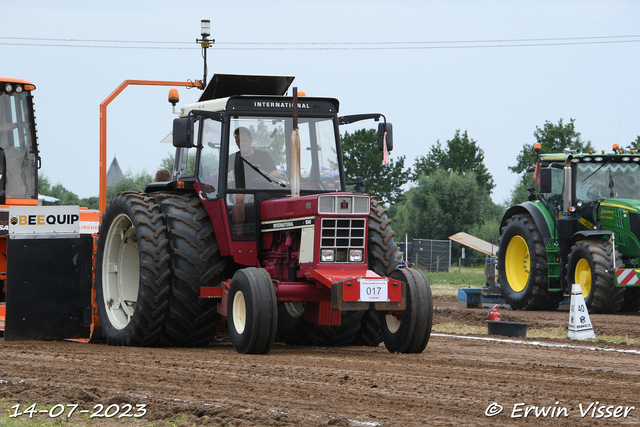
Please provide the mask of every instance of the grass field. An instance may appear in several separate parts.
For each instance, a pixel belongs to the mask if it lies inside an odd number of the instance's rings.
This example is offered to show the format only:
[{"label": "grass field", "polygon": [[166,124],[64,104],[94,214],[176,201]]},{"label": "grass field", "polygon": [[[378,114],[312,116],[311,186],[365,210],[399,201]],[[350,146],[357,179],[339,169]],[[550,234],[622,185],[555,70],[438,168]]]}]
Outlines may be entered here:
[{"label": "grass field", "polygon": [[484,268],[479,267],[473,268],[467,268],[463,267],[460,269],[456,268],[448,273],[430,273],[423,271],[429,282],[433,295],[457,295],[458,288],[463,287],[483,287],[485,284],[485,277]]}]

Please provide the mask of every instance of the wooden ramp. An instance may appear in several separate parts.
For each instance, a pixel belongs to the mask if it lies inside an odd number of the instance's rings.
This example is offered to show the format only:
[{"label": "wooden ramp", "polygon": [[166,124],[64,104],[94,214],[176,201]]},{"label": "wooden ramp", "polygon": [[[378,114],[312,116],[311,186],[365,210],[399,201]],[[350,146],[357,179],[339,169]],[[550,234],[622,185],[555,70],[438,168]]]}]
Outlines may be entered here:
[{"label": "wooden ramp", "polygon": [[464,232],[459,232],[454,235],[449,237],[449,239],[478,251],[486,255],[491,256],[497,256],[498,246],[492,244]]}]

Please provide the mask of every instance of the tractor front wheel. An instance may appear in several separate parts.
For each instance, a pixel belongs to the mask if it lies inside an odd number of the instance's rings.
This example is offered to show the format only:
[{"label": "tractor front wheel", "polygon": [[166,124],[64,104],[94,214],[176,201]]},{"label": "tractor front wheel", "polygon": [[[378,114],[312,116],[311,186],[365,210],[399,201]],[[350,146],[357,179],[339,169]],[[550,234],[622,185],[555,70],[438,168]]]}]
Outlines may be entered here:
[{"label": "tractor front wheel", "polygon": [[391,272],[390,277],[405,282],[406,298],[406,307],[404,311],[388,313],[381,313],[381,324],[383,339],[388,352],[409,353],[421,353],[426,347],[431,334],[433,314],[433,302],[430,287],[427,279],[420,271],[409,268],[402,268]]},{"label": "tractor front wheel", "polygon": [[170,291],[170,256],[168,250],[168,238],[159,205],[152,197],[144,193],[127,192],[117,194],[111,201],[103,215],[97,245],[95,268],[95,279],[96,301],[101,328],[108,345],[131,345],[150,346],[157,345],[165,320]]},{"label": "tractor front wheel", "polygon": [[[614,283],[613,274],[609,271],[612,266],[612,245],[604,240],[584,240],[576,243],[572,248],[568,261],[568,267],[567,280],[569,285],[580,284],[586,306],[591,313],[612,313],[620,311],[624,300],[625,288],[616,287]],[[622,259],[616,250],[616,265],[622,265]]]},{"label": "tractor front wheel", "polygon": [[502,231],[499,249],[499,272],[501,288],[507,302],[513,309],[536,310],[547,308],[557,308],[557,304],[553,307],[549,307],[552,297],[548,290],[546,251],[544,245],[543,239],[532,217],[528,214],[517,214],[508,219]]},{"label": "tractor front wheel", "polygon": [[231,340],[237,352],[243,354],[264,354],[270,351],[276,335],[278,308],[275,290],[267,270],[251,267],[237,271],[234,275],[229,288],[227,307],[227,318]]}]

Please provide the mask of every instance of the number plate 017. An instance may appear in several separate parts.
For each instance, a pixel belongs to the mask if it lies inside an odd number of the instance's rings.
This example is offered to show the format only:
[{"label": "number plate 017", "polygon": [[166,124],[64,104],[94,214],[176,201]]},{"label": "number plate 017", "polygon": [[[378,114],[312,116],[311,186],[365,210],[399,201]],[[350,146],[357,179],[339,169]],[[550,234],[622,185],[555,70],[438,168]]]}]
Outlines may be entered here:
[{"label": "number plate 017", "polygon": [[388,302],[388,285],[386,280],[374,279],[362,279],[360,282],[360,301],[365,302]]}]

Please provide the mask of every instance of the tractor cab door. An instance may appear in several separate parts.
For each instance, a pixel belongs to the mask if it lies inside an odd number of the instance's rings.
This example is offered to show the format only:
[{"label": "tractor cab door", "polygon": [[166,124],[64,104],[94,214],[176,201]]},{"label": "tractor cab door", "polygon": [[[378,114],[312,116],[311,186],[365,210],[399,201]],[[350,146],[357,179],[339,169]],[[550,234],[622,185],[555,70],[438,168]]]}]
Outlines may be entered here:
[{"label": "tractor cab door", "polygon": [[6,177],[6,197],[14,199],[30,199],[37,200],[37,161],[38,157],[35,128],[35,117],[33,111],[33,103],[30,91],[24,91],[10,94],[4,93],[0,94],[0,148],[2,148],[5,159],[5,167],[0,173]]}]

